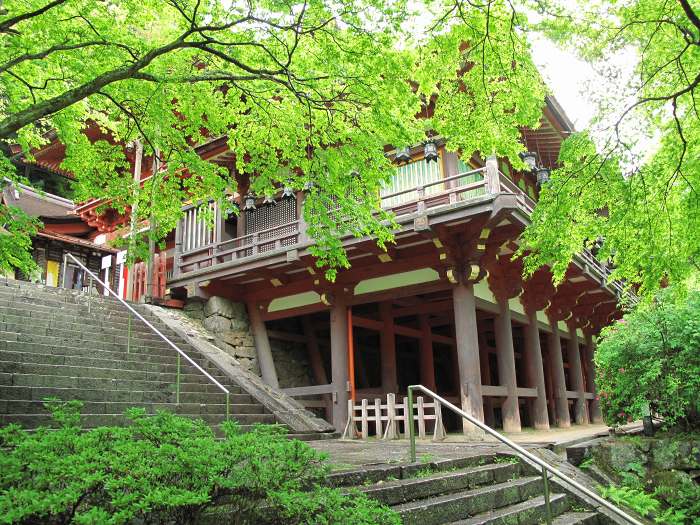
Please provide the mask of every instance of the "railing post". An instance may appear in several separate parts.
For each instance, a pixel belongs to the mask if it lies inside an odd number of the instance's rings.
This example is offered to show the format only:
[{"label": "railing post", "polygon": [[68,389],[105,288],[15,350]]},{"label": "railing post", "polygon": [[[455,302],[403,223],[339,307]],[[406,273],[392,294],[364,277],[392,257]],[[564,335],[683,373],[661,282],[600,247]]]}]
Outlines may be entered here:
[{"label": "railing post", "polygon": [[417,213],[422,213],[426,210],[425,195],[425,189],[423,186],[419,186],[416,188],[417,196]]},{"label": "railing post", "polygon": [[131,331],[132,316],[130,310],[128,313],[128,321],[127,342],[127,354],[130,354]]},{"label": "railing post", "polygon": [[177,224],[175,234],[175,246],[173,256],[173,277],[177,277],[180,272],[181,257],[183,236],[184,223],[184,219],[180,219]]},{"label": "railing post", "polygon": [[180,397],[181,363],[181,358],[179,353],[178,353],[177,357],[177,361],[176,384],[176,403],[179,407],[180,401]]},{"label": "railing post", "polygon": [[258,254],[259,250],[259,237],[257,233],[253,233],[251,241],[252,243],[252,255]]},{"label": "railing post", "polygon": [[550,500],[550,491],[549,482],[546,469],[542,466],[543,490],[544,491],[545,509],[546,521],[547,525],[552,525],[552,512]]},{"label": "railing post", "polygon": [[413,390],[411,386],[408,387],[407,398],[408,404],[405,416],[405,420],[409,434],[410,446],[410,461],[415,464],[416,460],[416,452],[415,433],[413,417]]},{"label": "railing post", "polygon": [[88,287],[88,314],[92,313],[91,312],[91,300],[92,280],[92,276],[89,276]]},{"label": "railing post", "polygon": [[226,392],[226,420],[228,421],[230,418],[230,393],[228,392]]},{"label": "railing post", "polygon": [[486,158],[486,169],[485,173],[486,183],[486,191],[490,194],[496,194],[500,193],[500,187],[498,163],[497,157],[493,155]]}]

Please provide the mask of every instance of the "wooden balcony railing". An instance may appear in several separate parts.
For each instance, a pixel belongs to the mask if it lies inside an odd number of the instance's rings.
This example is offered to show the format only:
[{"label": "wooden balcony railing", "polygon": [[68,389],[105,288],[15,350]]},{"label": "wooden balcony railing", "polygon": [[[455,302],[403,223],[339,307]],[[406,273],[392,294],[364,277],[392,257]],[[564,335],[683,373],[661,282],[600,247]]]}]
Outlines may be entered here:
[{"label": "wooden balcony railing", "polygon": [[[233,261],[243,261],[261,254],[279,252],[307,242],[304,222],[300,219],[230,240],[217,241],[222,230],[218,227],[208,230],[202,228],[197,221],[196,213],[190,207],[176,235],[176,248],[173,279],[181,273],[186,273]],[[380,196],[383,208],[390,210],[399,218],[408,214],[418,214],[441,207],[455,205],[477,199],[485,195],[504,194],[514,195],[521,208],[528,214],[533,212],[536,202],[499,170],[495,161],[489,160],[485,167],[476,169],[414,187]],[[584,250],[579,256],[579,260],[601,279],[601,283],[607,283],[611,271],[593,256],[590,251]],[[620,283],[608,283],[621,295],[623,288]],[[188,232],[195,238],[186,238]]]}]

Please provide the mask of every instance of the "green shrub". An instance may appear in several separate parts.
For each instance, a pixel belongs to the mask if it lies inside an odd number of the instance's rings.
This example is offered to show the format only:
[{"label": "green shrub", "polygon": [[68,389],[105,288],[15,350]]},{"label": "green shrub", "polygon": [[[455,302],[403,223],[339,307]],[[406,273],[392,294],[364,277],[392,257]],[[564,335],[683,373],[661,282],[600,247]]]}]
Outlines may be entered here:
[{"label": "green shrub", "polygon": [[287,439],[283,427],[263,424],[244,434],[234,422],[223,424],[225,438],[217,439],[205,423],[163,412],[148,417],[141,408],[127,411],[130,424],[124,427],[103,427],[85,431],[79,427],[79,402],[51,402],[46,405],[52,413],[57,428],[26,432],[14,424],[0,430],[0,523],[93,524],[119,524],[136,521],[152,524],[167,523],[187,524],[195,522],[216,505],[223,505],[232,523],[283,523],[298,524],[355,523],[398,524],[396,514],[374,501],[346,496],[336,490],[319,487],[327,472],[323,456],[305,443]]},{"label": "green shrub", "polygon": [[675,294],[673,290],[663,290],[653,304],[637,308],[614,325],[605,329],[599,342],[595,357],[598,372],[597,377],[602,410],[608,424],[617,424],[641,418],[647,403],[653,413],[659,415],[668,427],[676,425],[687,429],[700,427],[700,292],[691,292],[682,296]]}]

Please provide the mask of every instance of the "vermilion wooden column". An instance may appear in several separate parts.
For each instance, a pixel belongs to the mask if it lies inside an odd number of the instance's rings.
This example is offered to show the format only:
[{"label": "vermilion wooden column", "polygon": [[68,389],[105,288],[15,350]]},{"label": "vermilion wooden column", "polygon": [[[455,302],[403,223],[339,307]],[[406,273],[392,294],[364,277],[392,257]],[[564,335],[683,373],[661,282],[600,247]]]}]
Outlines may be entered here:
[{"label": "vermilion wooden column", "polygon": [[381,319],[383,323],[383,329],[380,333],[380,339],[382,391],[385,393],[398,393],[398,388],[395,339],[394,322],[391,302],[387,301],[379,304],[379,308]]},{"label": "vermilion wooden column", "polygon": [[558,320],[550,318],[551,333],[549,336],[548,344],[552,377],[553,395],[555,402],[555,411],[558,427],[567,428],[571,426],[568,404],[566,385],[563,362],[561,342],[558,324]]},{"label": "vermilion wooden column", "polygon": [[348,418],[347,405],[349,397],[348,392],[349,375],[348,366],[348,336],[347,307],[344,301],[336,298],[330,310],[330,330],[332,382],[335,392],[333,401],[332,422],[336,430],[342,432]]},{"label": "vermilion wooden column", "polygon": [[436,391],[434,360],[432,337],[432,331],[429,322],[428,316],[424,314],[419,317],[421,334],[420,345],[420,382],[430,390]]},{"label": "vermilion wooden column", "polygon": [[508,300],[503,298],[497,298],[499,313],[494,320],[494,324],[498,362],[498,373],[500,386],[506,386],[507,394],[501,407],[502,411],[503,427],[504,432],[521,432],[521,426],[516,378],[515,358],[512,333],[511,315]]},{"label": "vermilion wooden column", "polygon": [[250,322],[251,331],[252,331],[256,347],[256,352],[261,372],[262,379],[265,383],[274,388],[279,388],[278,379],[272,355],[270,343],[265,324],[257,305],[251,303],[247,305]]},{"label": "vermilion wooden column", "polygon": [[594,394],[594,398],[591,403],[591,411],[590,416],[592,422],[598,424],[603,422],[597,388],[595,381],[595,370],[594,355],[595,347],[592,334],[589,332],[585,332],[586,359],[588,364],[588,373],[587,378],[588,382],[587,387],[587,391]]},{"label": "vermilion wooden column", "polygon": [[578,396],[574,404],[575,423],[579,424],[588,424],[589,420],[585,400],[585,391],[580,350],[576,330],[576,326],[574,322],[568,322],[569,336],[569,340],[567,346],[569,367],[572,387],[577,393]]},{"label": "vermilion wooden column", "polygon": [[[453,300],[455,319],[455,329],[457,345],[457,354],[460,376],[460,395],[462,409],[480,421],[484,420],[480,370],[475,298],[472,283],[459,283],[453,289]],[[481,430],[463,419],[463,429],[466,434],[482,434]]]}]

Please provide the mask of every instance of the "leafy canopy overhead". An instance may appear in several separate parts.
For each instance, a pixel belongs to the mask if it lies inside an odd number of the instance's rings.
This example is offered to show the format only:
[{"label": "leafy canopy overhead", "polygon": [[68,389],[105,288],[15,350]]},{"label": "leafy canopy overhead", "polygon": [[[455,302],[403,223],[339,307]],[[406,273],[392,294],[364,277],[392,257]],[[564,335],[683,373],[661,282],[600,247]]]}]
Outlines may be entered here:
[{"label": "leafy canopy overhead", "polygon": [[[560,156],[561,168],[555,171],[533,216],[533,224],[526,233],[524,250],[532,250],[526,266],[531,271],[543,263],[554,261],[557,276],[561,278],[572,255],[585,245],[601,244],[599,258],[612,260],[617,268],[616,276],[638,285],[651,296],[662,282],[682,282],[700,267],[700,116],[697,105],[700,74],[700,3],[689,0],[635,0],[623,2],[604,2],[543,0],[532,3],[532,8],[541,12],[539,28],[550,38],[575,51],[601,73],[603,93],[597,93],[598,111],[589,131],[574,135],[566,141]],[[637,64],[629,75],[624,74],[630,59]]]},{"label": "leafy canopy overhead", "polygon": [[[319,263],[333,279],[335,269],[349,265],[339,239],[344,234],[375,236],[380,246],[391,241],[391,217],[379,210],[378,188],[394,172],[384,153],[384,145],[404,146],[425,140],[427,129],[444,137],[450,149],[483,156],[495,153],[520,166],[519,126],[537,126],[546,93],[508,2],[499,0],[482,4],[429,1],[419,5],[420,17],[410,12],[407,0],[331,0],[235,2],[220,0],[119,0],[7,0],[7,14],[0,19],[0,81],[1,97],[0,140],[19,141],[27,152],[45,142],[45,133],[52,129],[67,147],[64,167],[76,175],[76,200],[104,198],[122,212],[137,202],[138,218],[153,218],[159,240],[177,224],[182,201],[219,200],[249,178],[251,190],[262,196],[280,183],[301,189],[308,180],[315,183],[304,210]],[[146,155],[159,154],[165,171],[139,189],[133,185],[122,145],[139,139]],[[222,167],[201,160],[191,147],[224,134],[237,158],[232,166]],[[90,140],[84,130],[97,125],[107,140]],[[332,203],[346,220],[334,221],[326,211]],[[432,119],[423,118],[432,99],[434,106]]]}]

